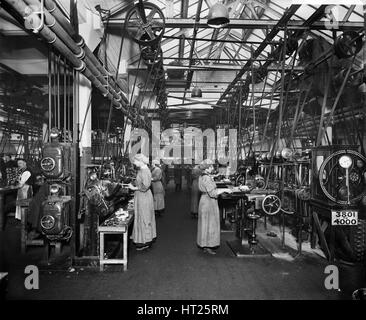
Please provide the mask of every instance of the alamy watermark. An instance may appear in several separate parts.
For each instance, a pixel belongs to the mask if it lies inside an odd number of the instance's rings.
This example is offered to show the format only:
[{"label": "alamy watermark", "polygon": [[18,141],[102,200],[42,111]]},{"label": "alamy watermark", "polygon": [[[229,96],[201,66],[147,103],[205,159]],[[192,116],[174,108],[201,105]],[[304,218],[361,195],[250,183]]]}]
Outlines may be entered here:
[{"label": "alamy watermark", "polygon": [[329,265],[325,267],[324,273],[328,275],[326,276],[324,281],[324,285],[327,290],[339,290],[339,270],[337,266],[335,265]]},{"label": "alamy watermark", "polygon": [[25,278],[24,285],[27,290],[38,290],[39,288],[39,270],[37,266],[33,265],[27,265],[24,271],[24,272],[27,276]]},{"label": "alamy watermark", "polygon": [[[134,129],[131,133],[130,142],[131,140],[130,159],[132,163],[135,155],[140,152],[149,157],[151,147],[152,160],[160,160],[166,164],[198,164],[207,159],[220,164],[226,165],[231,173],[235,173],[237,168],[237,129],[228,129],[228,136],[226,129],[217,129],[216,132],[212,129],[207,129],[202,132],[201,128],[187,127],[182,132],[174,128],[161,131],[160,121],[152,120],[152,129],[151,140],[148,132],[143,129]],[[161,149],[162,141],[165,146]]]},{"label": "alamy watermark", "polygon": [[[344,16],[344,9],[340,9],[343,4],[349,6],[353,5],[360,6],[366,5],[366,0],[320,0],[292,0],[292,4],[305,5],[312,5],[317,7],[320,5],[326,5],[325,12],[324,10],[325,15],[324,24],[326,29],[330,30],[339,29],[339,22],[343,20]],[[340,13],[343,12],[343,15]]]}]

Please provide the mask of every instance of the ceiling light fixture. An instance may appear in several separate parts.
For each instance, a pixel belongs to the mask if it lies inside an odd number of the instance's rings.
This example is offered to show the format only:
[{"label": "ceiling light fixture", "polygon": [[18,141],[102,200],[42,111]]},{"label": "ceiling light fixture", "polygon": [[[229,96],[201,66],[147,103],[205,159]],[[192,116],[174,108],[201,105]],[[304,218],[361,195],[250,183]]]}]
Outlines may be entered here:
[{"label": "ceiling light fixture", "polygon": [[194,87],[191,92],[191,97],[194,98],[201,98],[202,96],[202,90],[200,88],[196,87]]},{"label": "ceiling light fixture", "polygon": [[229,19],[229,13],[227,8],[224,4],[219,1],[210,8],[208,14],[207,25],[214,28],[220,28],[224,27],[229,24],[230,20]]}]

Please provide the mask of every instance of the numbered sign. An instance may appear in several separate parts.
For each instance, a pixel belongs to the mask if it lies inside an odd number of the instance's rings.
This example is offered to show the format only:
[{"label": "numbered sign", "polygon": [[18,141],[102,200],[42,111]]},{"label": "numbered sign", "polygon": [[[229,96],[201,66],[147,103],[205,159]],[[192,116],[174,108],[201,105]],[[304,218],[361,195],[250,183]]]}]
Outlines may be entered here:
[{"label": "numbered sign", "polygon": [[353,226],[358,224],[358,211],[352,210],[332,210],[332,217],[331,224],[334,225],[346,225]]}]

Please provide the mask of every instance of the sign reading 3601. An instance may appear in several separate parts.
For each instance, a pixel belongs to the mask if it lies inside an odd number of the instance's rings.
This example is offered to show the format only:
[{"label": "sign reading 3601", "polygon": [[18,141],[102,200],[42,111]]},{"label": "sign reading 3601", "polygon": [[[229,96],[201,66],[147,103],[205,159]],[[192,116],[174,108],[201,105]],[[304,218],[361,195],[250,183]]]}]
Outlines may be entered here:
[{"label": "sign reading 3601", "polygon": [[334,225],[350,225],[350,226],[359,224],[358,223],[358,211],[350,210],[332,210],[332,217],[331,224]]}]

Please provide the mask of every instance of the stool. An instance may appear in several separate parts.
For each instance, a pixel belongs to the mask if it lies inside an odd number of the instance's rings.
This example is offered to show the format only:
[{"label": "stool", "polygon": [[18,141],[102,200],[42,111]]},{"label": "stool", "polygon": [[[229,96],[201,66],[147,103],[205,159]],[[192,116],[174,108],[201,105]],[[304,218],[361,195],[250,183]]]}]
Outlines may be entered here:
[{"label": "stool", "polygon": [[[248,242],[251,247],[256,246],[258,243],[256,232],[256,225],[257,221],[260,217],[260,215],[254,212],[249,214],[248,213],[247,217],[251,222],[251,227]],[[253,249],[254,251],[254,248]]]},{"label": "stool", "polygon": [[[101,226],[98,228],[100,248],[100,255],[99,259],[100,265],[100,271],[104,271],[104,264],[123,264],[123,270],[126,271],[127,269],[127,255],[128,245],[127,247],[128,241],[128,225],[124,226]],[[122,259],[109,259],[104,257],[105,253],[104,251],[105,247],[105,234],[118,234],[122,235],[123,249],[122,255]]]},{"label": "stool", "polygon": [[42,246],[44,245],[44,241],[45,240],[41,239],[36,240],[28,239],[27,223],[27,213],[29,205],[32,199],[22,199],[24,200],[20,200],[16,201],[16,206],[20,206],[21,216],[21,252],[22,254],[26,253],[26,250],[27,246]]}]

